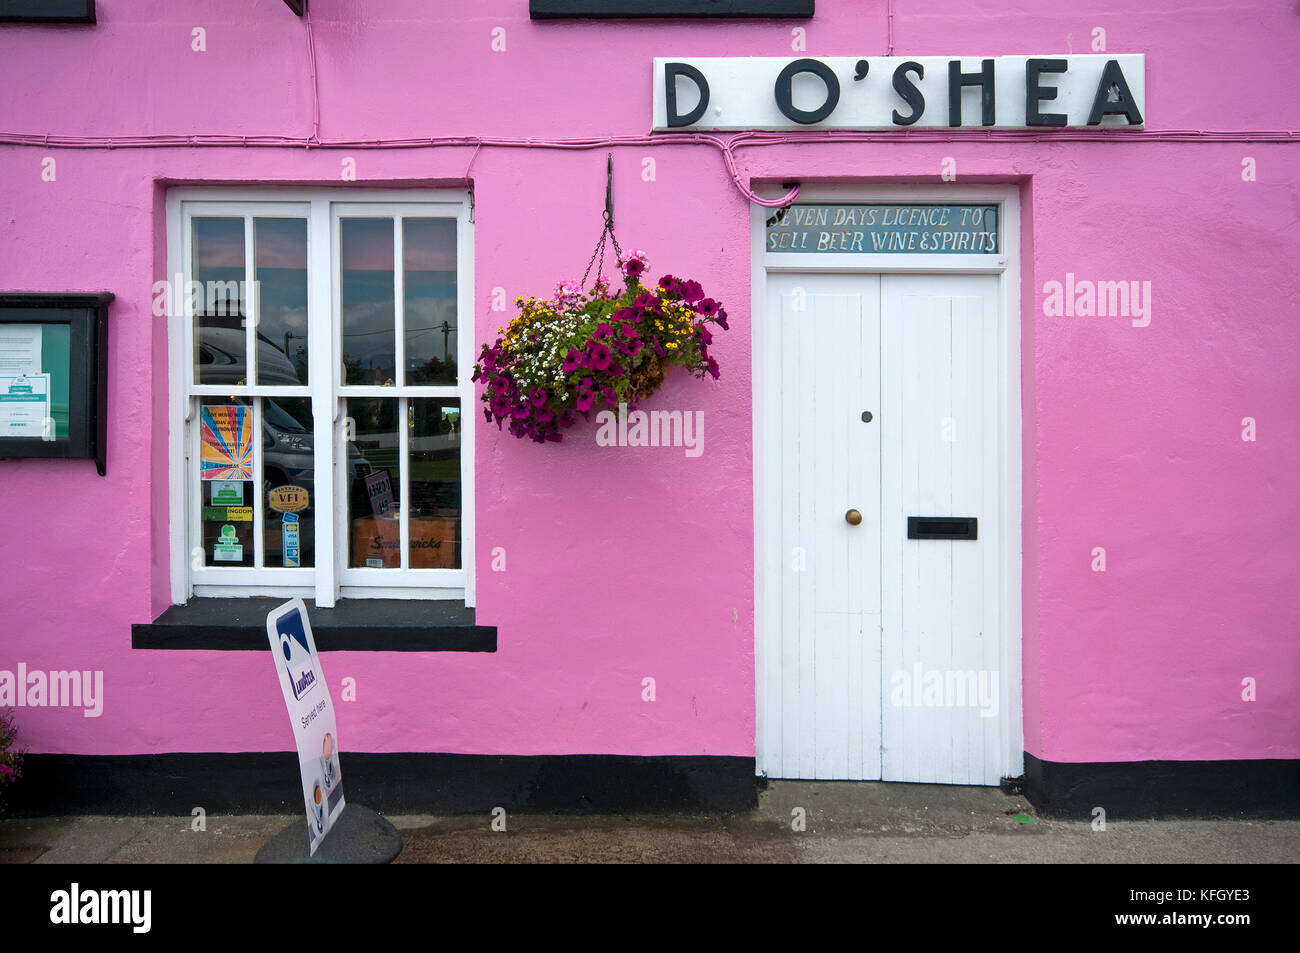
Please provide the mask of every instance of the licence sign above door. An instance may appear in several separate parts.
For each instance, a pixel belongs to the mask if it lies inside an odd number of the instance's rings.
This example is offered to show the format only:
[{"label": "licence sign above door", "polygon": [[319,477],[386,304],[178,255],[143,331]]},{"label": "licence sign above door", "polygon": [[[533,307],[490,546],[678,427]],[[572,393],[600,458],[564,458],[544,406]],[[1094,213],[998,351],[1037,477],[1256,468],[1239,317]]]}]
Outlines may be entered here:
[{"label": "licence sign above door", "polygon": [[935,204],[831,204],[798,203],[778,212],[767,221],[766,250],[771,253],[924,254],[997,254],[999,249],[998,208],[995,204],[957,205]]}]

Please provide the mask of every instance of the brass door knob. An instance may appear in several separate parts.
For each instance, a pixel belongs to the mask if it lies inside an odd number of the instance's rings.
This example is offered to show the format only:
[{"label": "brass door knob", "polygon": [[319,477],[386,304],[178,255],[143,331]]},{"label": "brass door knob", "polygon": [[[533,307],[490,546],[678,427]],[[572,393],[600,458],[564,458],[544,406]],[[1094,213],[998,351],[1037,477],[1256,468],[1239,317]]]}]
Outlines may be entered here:
[{"label": "brass door knob", "polygon": [[852,525],[859,525],[862,521],[862,514],[856,509],[849,509],[845,515],[845,518],[848,523]]}]

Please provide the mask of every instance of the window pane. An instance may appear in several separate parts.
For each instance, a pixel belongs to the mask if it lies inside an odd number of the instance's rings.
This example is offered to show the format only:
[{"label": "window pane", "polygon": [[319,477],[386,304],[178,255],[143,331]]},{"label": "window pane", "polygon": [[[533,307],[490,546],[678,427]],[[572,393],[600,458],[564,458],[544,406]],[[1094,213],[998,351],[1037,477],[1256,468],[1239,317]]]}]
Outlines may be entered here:
[{"label": "window pane", "polygon": [[310,399],[266,398],[263,402],[263,538],[265,567],[314,567],[315,498],[312,417]]},{"label": "window pane", "polygon": [[408,218],[403,221],[404,318],[406,384],[456,384],[456,271],[456,220],[442,218]]},{"label": "window pane", "polygon": [[389,218],[345,218],[340,221],[341,246],[340,307],[342,327],[342,380],[344,384],[363,385],[393,385],[395,381],[395,340],[393,219]]},{"label": "window pane", "polygon": [[244,320],[245,262],[244,219],[237,217],[194,217],[192,221],[192,285],[186,289],[187,300],[194,310],[195,382],[202,384],[246,384],[247,358]]},{"label": "window pane", "polygon": [[459,400],[444,398],[414,398],[409,401],[408,416],[409,492],[410,496],[409,535],[411,568],[460,568],[461,473],[460,469],[461,423]]},{"label": "window pane", "polygon": [[400,568],[400,531],[398,517],[400,503],[399,438],[397,427],[398,402],[396,398],[354,398],[347,400],[345,412],[355,439],[349,446],[349,480],[348,503],[349,567]]},{"label": "window pane", "polygon": [[201,545],[204,565],[220,567],[254,566],[253,531],[253,457],[252,436],[253,414],[251,405],[243,398],[223,398],[219,404],[200,404],[198,419],[200,445],[198,473],[200,498]]},{"label": "window pane", "polygon": [[262,218],[254,220],[255,270],[258,310],[258,343],[256,380],[259,385],[288,386],[308,384],[307,263],[307,223],[305,219]]}]

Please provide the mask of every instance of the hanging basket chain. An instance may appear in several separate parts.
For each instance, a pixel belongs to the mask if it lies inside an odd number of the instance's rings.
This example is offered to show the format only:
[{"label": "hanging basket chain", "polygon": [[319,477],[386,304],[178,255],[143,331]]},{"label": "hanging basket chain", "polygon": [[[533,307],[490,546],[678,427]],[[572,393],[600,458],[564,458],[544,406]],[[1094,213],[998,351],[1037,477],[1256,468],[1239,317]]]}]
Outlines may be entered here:
[{"label": "hanging basket chain", "polygon": [[607,241],[612,242],[617,264],[621,264],[622,250],[614,231],[612,188],[612,153],[607,153],[607,181],[604,223],[599,239],[582,277],[581,286],[585,291],[592,268],[600,259],[596,273],[598,281],[603,272]]}]

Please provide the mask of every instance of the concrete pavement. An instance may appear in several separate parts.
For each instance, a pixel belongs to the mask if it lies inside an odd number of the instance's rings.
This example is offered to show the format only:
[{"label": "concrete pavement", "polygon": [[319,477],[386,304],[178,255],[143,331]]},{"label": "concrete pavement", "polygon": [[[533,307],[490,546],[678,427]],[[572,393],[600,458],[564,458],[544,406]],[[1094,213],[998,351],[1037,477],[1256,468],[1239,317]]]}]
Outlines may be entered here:
[{"label": "concrete pavement", "polygon": [[[991,788],[866,782],[778,782],[761,793],[758,810],[737,814],[591,815],[512,814],[506,804],[505,831],[494,830],[491,814],[446,816],[389,815],[405,841],[398,863],[661,862],[710,863],[1074,863],[1294,863],[1300,860],[1300,820],[1157,820],[1110,816],[1104,831],[1094,830],[1091,816],[1072,820],[1040,819],[1026,801]],[[76,817],[0,820],[0,863],[249,863],[261,845],[289,823],[305,823],[301,816],[207,816],[205,831],[193,831],[191,817]]]}]

